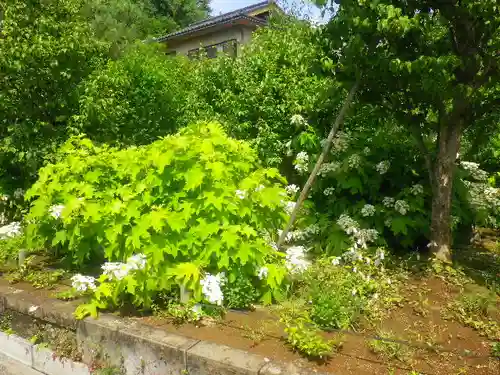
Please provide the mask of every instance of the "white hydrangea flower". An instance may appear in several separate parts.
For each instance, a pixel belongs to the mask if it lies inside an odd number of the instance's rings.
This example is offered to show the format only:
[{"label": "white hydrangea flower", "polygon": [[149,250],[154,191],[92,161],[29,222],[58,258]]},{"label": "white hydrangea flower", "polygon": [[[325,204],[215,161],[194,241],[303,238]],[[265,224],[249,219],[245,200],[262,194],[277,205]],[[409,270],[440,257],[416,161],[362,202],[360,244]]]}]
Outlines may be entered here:
[{"label": "white hydrangea flower", "polygon": [[349,147],[350,138],[349,134],[345,133],[346,132],[339,131],[334,139],[333,138],[332,145],[332,153],[338,153],[346,151]]},{"label": "white hydrangea flower", "polygon": [[361,214],[365,217],[372,216],[375,214],[376,210],[374,206],[370,204],[365,204],[363,208],[361,210]]},{"label": "white hydrangea flower", "polygon": [[[285,243],[289,243],[290,242],[294,239],[293,232],[291,232],[289,231],[284,239]],[[283,230],[278,230],[277,232],[279,237],[281,237]],[[276,248],[277,250],[277,245]]]},{"label": "white hydrangea flower", "polygon": [[340,164],[337,162],[332,162],[328,163],[324,163],[322,164],[318,173],[319,176],[323,177],[328,175],[328,174],[336,172],[340,167]]},{"label": "white hydrangea flower", "polygon": [[145,268],[147,261],[147,257],[143,254],[137,254],[132,256],[127,259],[127,264],[130,268],[132,270],[142,270]]},{"label": "white hydrangea flower", "polygon": [[75,274],[71,279],[72,283],[72,287],[79,292],[84,292],[90,290],[94,290],[97,288],[95,283],[96,281],[94,277],[81,275],[82,274]]},{"label": "white hydrangea flower", "polygon": [[286,252],[285,264],[288,270],[292,273],[299,273],[304,271],[310,266],[310,262],[306,258],[306,249],[302,246],[293,246],[288,248]]},{"label": "white hydrangea flower", "polygon": [[346,214],[342,214],[337,221],[337,223],[347,234],[351,235],[357,232],[359,228],[359,224],[356,221]]},{"label": "white hydrangea flower", "polygon": [[12,222],[4,226],[0,227],[0,239],[3,239],[15,237],[21,234],[22,232],[21,224],[18,222]]},{"label": "white hydrangea flower", "polygon": [[286,202],[285,205],[285,212],[289,215],[291,215],[294,209],[295,209],[296,203],[294,202]]},{"label": "white hydrangea flower", "polygon": [[[265,187],[264,185],[259,185],[256,189],[255,187],[255,191],[258,192],[262,191]],[[237,193],[239,191],[238,189]]]},{"label": "white hydrangea flower", "polygon": [[360,229],[353,235],[356,243],[359,247],[366,249],[368,247],[367,244],[375,241],[378,237],[378,231],[374,229]]},{"label": "white hydrangea flower", "polygon": [[391,218],[387,218],[384,222],[384,225],[388,227],[391,227],[392,225],[392,220]]},{"label": "white hydrangea flower", "polygon": [[236,190],[235,192],[236,196],[240,199],[244,199],[246,196],[246,191],[244,190]]},{"label": "white hydrangea flower", "polygon": [[261,267],[259,270],[257,275],[260,280],[267,278],[268,274],[268,268],[266,267]]},{"label": "white hydrangea flower", "polygon": [[364,155],[369,155],[371,151],[369,147],[365,147],[363,151]]},{"label": "white hydrangea flower", "polygon": [[224,285],[225,279],[224,274],[220,273],[215,276],[207,273],[205,276],[205,278],[200,281],[202,288],[202,292],[206,300],[212,304],[215,304],[221,306],[223,303],[223,297],[222,286]]},{"label": "white hydrangea flower", "polygon": [[461,161],[460,164],[462,168],[469,172],[472,178],[478,181],[486,181],[488,178],[488,173],[480,168],[480,166],[478,163],[463,161]]},{"label": "white hydrangea flower", "polygon": [[348,157],[347,161],[349,168],[354,169],[356,169],[360,167],[361,163],[361,157],[357,154],[353,154]]},{"label": "white hydrangea flower", "polygon": [[403,200],[399,200],[397,201],[396,201],[394,206],[395,210],[401,214],[402,215],[406,215],[406,214],[410,208],[407,202]]},{"label": "white hydrangea flower", "polygon": [[19,188],[14,191],[13,195],[15,199],[20,199],[24,196],[25,192],[22,188]]},{"label": "white hydrangea flower", "polygon": [[295,161],[295,169],[300,173],[304,173],[308,171],[308,169],[309,155],[305,152],[301,152],[297,154]]},{"label": "white hydrangea flower", "polygon": [[339,257],[334,257],[332,260],[332,265],[337,266],[340,264],[341,258]]},{"label": "white hydrangea flower", "polygon": [[52,217],[57,219],[61,217],[62,212],[64,208],[64,205],[58,204],[60,205],[54,205],[49,208],[49,212]]},{"label": "white hydrangea flower", "polygon": [[108,276],[109,280],[121,280],[125,278],[129,273],[132,269],[130,265],[125,263],[119,262],[106,262],[101,266],[104,275]]},{"label": "white hydrangea flower", "polygon": [[313,224],[309,226],[303,229],[305,230],[303,231],[305,236],[314,235],[319,233],[321,229],[319,225],[317,224]]},{"label": "white hydrangea flower", "polygon": [[303,116],[299,114],[296,114],[292,116],[290,120],[290,123],[295,126],[301,126],[307,123]]},{"label": "white hydrangea flower", "polygon": [[297,185],[293,184],[286,186],[286,188],[285,189],[288,195],[295,195],[300,189]]},{"label": "white hydrangea flower", "polygon": [[327,196],[333,195],[335,191],[335,188],[331,187],[328,188],[323,191],[323,193],[326,197]]},{"label": "white hydrangea flower", "polygon": [[415,184],[410,188],[410,192],[414,195],[419,195],[423,194],[424,190],[422,185],[420,184]]},{"label": "white hydrangea flower", "polygon": [[376,165],[376,169],[378,173],[382,175],[388,172],[389,169],[391,164],[390,161],[382,161]]},{"label": "white hydrangea flower", "polygon": [[395,200],[394,198],[390,197],[384,197],[382,202],[385,207],[392,208],[394,206]]}]

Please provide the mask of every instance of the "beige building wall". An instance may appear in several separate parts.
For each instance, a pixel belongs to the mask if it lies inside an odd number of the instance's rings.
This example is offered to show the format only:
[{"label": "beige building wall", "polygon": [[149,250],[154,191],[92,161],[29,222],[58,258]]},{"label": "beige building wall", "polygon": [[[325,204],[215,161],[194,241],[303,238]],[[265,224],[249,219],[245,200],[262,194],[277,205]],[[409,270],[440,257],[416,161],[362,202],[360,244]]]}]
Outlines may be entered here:
[{"label": "beige building wall", "polygon": [[209,34],[193,38],[171,46],[167,45],[168,51],[171,52],[175,51],[178,55],[180,54],[187,55],[190,50],[200,48],[200,46],[209,46],[231,40],[236,40],[240,44],[247,44],[251,39],[253,29],[240,25],[236,26],[233,26],[227,29],[219,30]]}]

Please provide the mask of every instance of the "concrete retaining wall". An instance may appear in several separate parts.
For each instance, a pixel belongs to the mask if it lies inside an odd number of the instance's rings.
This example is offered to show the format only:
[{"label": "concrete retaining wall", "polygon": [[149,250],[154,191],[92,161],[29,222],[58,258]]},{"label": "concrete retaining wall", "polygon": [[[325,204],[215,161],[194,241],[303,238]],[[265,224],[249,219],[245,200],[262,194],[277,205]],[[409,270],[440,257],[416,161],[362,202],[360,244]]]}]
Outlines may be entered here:
[{"label": "concrete retaining wall", "polygon": [[40,349],[17,336],[0,333],[0,351],[9,356],[47,375],[90,375],[89,366],[93,366],[97,363],[120,369],[124,375],[306,375],[310,374],[290,364],[270,362],[267,358],[244,351],[205,341],[201,341],[155,329],[137,322],[123,319],[107,314],[101,314],[99,319],[88,318],[77,322],[72,315],[75,307],[75,303],[37,298],[21,290],[0,283],[0,313],[10,310],[22,313],[72,331],[76,333],[78,348],[83,354],[83,363],[76,363],[68,360],[54,359],[52,352],[46,349]]}]

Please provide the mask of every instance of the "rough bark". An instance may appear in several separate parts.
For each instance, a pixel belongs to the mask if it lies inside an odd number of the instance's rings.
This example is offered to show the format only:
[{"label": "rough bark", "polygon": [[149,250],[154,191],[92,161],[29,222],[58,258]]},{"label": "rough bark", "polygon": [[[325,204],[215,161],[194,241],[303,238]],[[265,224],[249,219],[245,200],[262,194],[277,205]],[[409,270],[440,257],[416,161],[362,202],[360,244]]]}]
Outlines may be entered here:
[{"label": "rough bark", "polygon": [[459,148],[460,138],[462,127],[459,119],[455,118],[450,122],[442,124],[439,131],[437,157],[434,164],[433,173],[433,191],[431,221],[431,237],[430,248],[437,259],[446,262],[451,262],[451,246],[452,242],[451,223],[451,210],[453,182],[456,156]]}]

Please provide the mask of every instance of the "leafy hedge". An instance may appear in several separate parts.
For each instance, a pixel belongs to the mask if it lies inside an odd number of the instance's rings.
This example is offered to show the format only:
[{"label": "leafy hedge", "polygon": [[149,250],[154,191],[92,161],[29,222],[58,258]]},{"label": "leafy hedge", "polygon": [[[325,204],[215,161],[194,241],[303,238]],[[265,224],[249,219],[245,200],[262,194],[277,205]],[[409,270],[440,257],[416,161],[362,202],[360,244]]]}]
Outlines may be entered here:
[{"label": "leafy hedge", "polygon": [[[104,146],[97,146],[84,138],[74,138],[68,142],[63,151],[65,156],[58,164],[50,164],[40,170],[40,178],[27,193],[27,199],[34,199],[28,217],[27,235],[30,246],[52,247],[79,266],[104,260],[116,262],[124,261],[143,253],[148,261],[145,270],[131,274],[119,282],[109,283],[109,278],[103,277],[96,293],[96,302],[90,312],[95,313],[94,309],[120,305],[123,295],[131,295],[133,303],[139,306],[149,306],[158,292],[167,291],[180,284],[194,291],[197,298],[201,298],[200,279],[205,271],[212,274],[224,272],[230,284],[238,278],[246,278],[257,284],[263,301],[269,302],[276,297],[285,274],[282,258],[271,246],[267,233],[274,233],[284,225],[287,215],[284,209],[287,201],[283,178],[276,169],[265,169],[260,167],[255,153],[247,143],[228,138],[218,123],[208,123],[188,127],[175,135],[166,137],[149,145],[121,150]],[[267,277],[260,280],[257,276],[259,268],[265,265]]]}]

